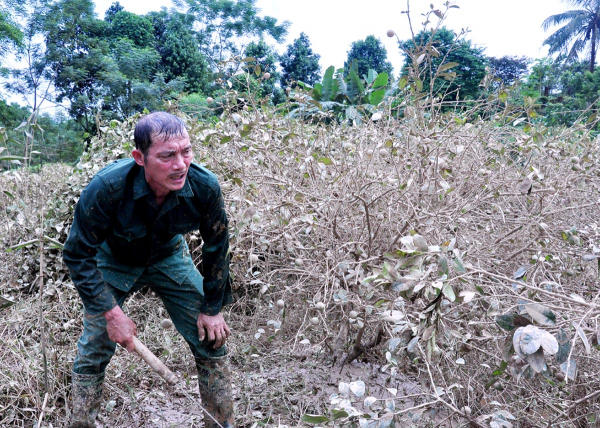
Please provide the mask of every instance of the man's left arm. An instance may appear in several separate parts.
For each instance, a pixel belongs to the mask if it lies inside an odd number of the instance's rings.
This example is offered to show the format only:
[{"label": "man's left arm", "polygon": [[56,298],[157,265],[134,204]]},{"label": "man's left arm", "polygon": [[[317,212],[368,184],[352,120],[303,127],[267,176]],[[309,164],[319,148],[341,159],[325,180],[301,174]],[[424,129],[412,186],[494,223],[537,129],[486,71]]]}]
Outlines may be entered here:
[{"label": "man's left arm", "polygon": [[202,255],[202,264],[204,279],[203,284],[205,297],[200,310],[200,315],[198,319],[199,340],[204,340],[206,334],[208,341],[215,341],[215,348],[222,346],[231,332],[221,313],[221,308],[232,301],[229,270],[229,245],[228,222],[225,210],[223,196],[218,185],[201,224],[200,231],[203,240]]}]

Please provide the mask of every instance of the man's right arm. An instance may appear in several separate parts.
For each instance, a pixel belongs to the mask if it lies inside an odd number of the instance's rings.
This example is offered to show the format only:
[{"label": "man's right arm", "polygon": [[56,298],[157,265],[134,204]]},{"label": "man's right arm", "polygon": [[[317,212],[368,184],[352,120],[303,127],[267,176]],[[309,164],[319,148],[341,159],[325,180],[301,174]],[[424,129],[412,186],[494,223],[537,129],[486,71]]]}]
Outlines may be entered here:
[{"label": "man's right arm", "polygon": [[75,208],[74,219],[63,252],[63,259],[69,269],[72,280],[82,300],[87,312],[91,315],[96,315],[104,313],[116,306],[117,302],[104,281],[102,274],[97,268],[96,255],[99,247],[106,239],[108,231],[111,226],[111,213],[114,208],[108,192],[102,180],[96,176],[84,190]]},{"label": "man's right arm", "polygon": [[133,337],[137,332],[135,323],[125,315],[107,286],[100,271],[97,267],[96,255],[99,247],[106,239],[108,231],[112,225],[112,214],[116,209],[104,184],[100,178],[95,178],[82,193],[75,209],[74,218],[63,252],[63,258],[69,269],[72,280],[82,300],[87,312],[92,315],[103,314],[107,322],[107,332],[111,340],[126,348],[129,352],[133,352],[134,348]]}]

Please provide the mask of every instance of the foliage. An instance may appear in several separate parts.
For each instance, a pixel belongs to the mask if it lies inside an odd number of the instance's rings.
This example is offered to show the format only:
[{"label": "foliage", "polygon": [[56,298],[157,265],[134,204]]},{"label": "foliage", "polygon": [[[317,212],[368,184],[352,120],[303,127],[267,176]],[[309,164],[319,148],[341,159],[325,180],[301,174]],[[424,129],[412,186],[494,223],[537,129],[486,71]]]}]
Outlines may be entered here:
[{"label": "foliage", "polygon": [[47,11],[47,6],[35,1],[24,5],[29,10],[23,26],[24,36],[21,52],[17,56],[20,60],[21,68],[13,68],[8,71],[9,78],[2,85],[10,92],[20,96],[22,100],[28,104],[32,111],[37,111],[46,103],[52,99],[52,80],[50,74],[49,63],[45,47],[40,39],[43,34],[43,17]]},{"label": "foliage", "polygon": [[313,52],[308,36],[302,32],[299,37],[293,41],[293,43],[287,46],[286,52],[280,57],[280,64],[282,69],[281,86],[285,87],[295,82],[303,82],[309,85],[313,85],[318,81],[320,73],[320,68],[319,61],[320,55]]},{"label": "foliage", "polygon": [[[584,90],[591,94],[597,85],[595,73],[581,74],[576,67],[561,74],[548,62],[540,61],[533,77],[521,88],[490,88],[492,76],[483,77],[486,97],[463,104],[431,95],[436,81],[452,73],[458,62],[435,62],[441,54],[431,42],[407,53],[412,58],[397,86],[388,87],[388,74],[369,71],[362,81],[354,64],[347,76],[330,66],[320,83],[299,85],[284,106],[274,108],[253,99],[241,100],[237,79],[250,85],[249,96],[258,89],[262,75],[251,68],[225,79],[218,120],[203,123],[172,108],[187,124],[197,160],[219,176],[230,221],[232,265],[237,301],[228,312],[235,334],[230,340],[239,391],[238,405],[253,412],[240,412],[235,426],[318,424],[322,426],[514,426],[584,426],[597,421],[600,396],[597,316],[600,311],[597,288],[600,253],[597,189],[600,185],[600,143],[594,131],[598,122],[593,105],[569,127],[546,128],[540,114],[562,90],[569,98]],[[59,249],[68,232],[74,205],[83,187],[104,164],[130,155],[132,130],[140,115],[101,124],[75,169],[57,165],[42,167],[37,175],[25,168],[0,174],[0,241],[9,251],[0,253],[0,309],[6,322],[0,356],[6,369],[0,381],[2,424],[9,426],[38,425],[66,426],[69,370],[79,330],[80,302],[61,261]],[[131,426],[151,414],[152,423],[173,424],[173,412],[158,414],[157,405],[180,405],[185,398],[142,370],[135,356],[119,350],[111,363],[114,387],[109,403],[100,410],[106,426]],[[189,380],[194,376],[193,365],[185,360],[186,344],[168,331],[156,328],[165,314],[157,299],[139,292],[127,305],[148,344]],[[278,114],[282,109],[324,109],[328,102],[341,114],[362,108],[370,121],[305,121]],[[198,233],[186,237],[194,258],[201,258]],[[213,113],[203,96],[194,93],[186,98]],[[147,408],[141,399],[130,405],[140,392],[153,399]],[[5,116],[16,122],[23,112],[16,109]],[[430,88],[423,84],[424,75],[430,75]],[[51,329],[45,343],[43,328]],[[549,100],[537,103],[544,92]],[[49,360],[53,370],[43,370]]]},{"label": "foliage", "polygon": [[147,48],[154,47],[154,29],[152,21],[148,18],[123,10],[122,10],[110,17],[110,29],[108,34],[115,40],[126,39],[134,43],[137,48]]},{"label": "foliage", "polygon": [[541,59],[535,60],[526,82],[525,89],[531,91],[531,94],[537,97],[541,98],[541,102],[544,103],[557,86],[559,75],[560,74],[558,64],[554,62],[551,58]]},{"label": "foliage", "polygon": [[255,95],[255,99],[261,99],[267,97],[272,100],[272,104],[278,104],[283,101],[285,97],[280,87],[276,86],[281,77],[281,73],[277,70],[276,63],[279,57],[272,47],[267,44],[263,39],[257,42],[250,42],[245,50],[244,56],[247,58],[254,58],[256,61],[248,61],[246,64],[247,68],[251,70],[254,75],[264,76],[264,73],[269,73],[269,79],[261,78],[260,90]]},{"label": "foliage", "polygon": [[278,23],[275,18],[267,16],[263,17],[259,16],[260,11],[256,5],[256,0],[185,0],[189,13],[193,14],[199,27],[198,38],[201,50],[214,70],[219,62],[227,60],[232,56],[240,56],[243,51],[243,47],[239,45],[239,40],[244,37],[260,38],[264,35],[268,35],[278,42],[282,41],[287,33],[288,22]]},{"label": "foliage", "polygon": [[[245,372],[241,404],[257,402],[256,395],[272,396],[267,407],[273,418],[289,425],[309,423],[349,426],[370,419],[405,426],[430,422],[428,414],[461,424],[515,420],[535,425],[542,417],[556,425],[585,418],[597,397],[577,402],[598,390],[597,382],[581,374],[583,364],[589,373],[599,369],[593,344],[599,230],[594,219],[597,205],[586,190],[598,185],[600,153],[587,123],[549,131],[534,123],[530,131],[496,120],[464,119],[464,111],[441,114],[432,126],[430,105],[419,102],[406,102],[404,114],[398,118],[383,112],[381,120],[353,127],[313,125],[279,116],[268,108],[224,112],[220,121],[208,125],[186,117],[197,159],[218,174],[226,197],[232,237],[233,272],[239,301],[231,312],[237,332],[231,343]],[[69,217],[80,189],[102,165],[129,154],[135,116],[127,122],[103,124],[75,170],[63,171],[55,192],[43,209],[47,214],[44,234],[62,243],[68,230]],[[45,278],[52,293],[42,295],[46,306],[61,302],[63,312],[48,315],[53,337],[63,337],[48,345],[58,367],[67,367],[74,340],[64,337],[64,319],[74,319],[80,304],[57,258],[47,261]],[[271,357],[276,349],[282,362],[288,356],[299,366],[298,351],[311,364],[356,376],[332,388],[324,376],[315,384],[282,383],[281,390],[260,381],[265,365],[247,363]],[[10,271],[0,293],[17,302],[38,301],[27,290],[36,288],[37,263],[35,247],[23,247],[8,254]],[[35,239],[35,227],[19,226],[17,205],[5,193],[0,201],[7,220],[0,223],[9,248]],[[16,416],[12,425],[29,418],[14,391],[23,388],[41,404],[41,393],[12,374],[1,403]],[[153,300],[138,316],[150,346],[165,350],[165,333],[149,332],[155,320],[146,324],[144,316],[160,321],[160,304]],[[38,343],[20,344],[13,328],[6,334],[5,361],[12,362]],[[127,379],[115,378],[116,384],[157,391],[161,383],[140,384],[139,370],[122,370]],[[44,417],[58,426],[67,419],[61,394],[52,394],[47,404],[56,409]],[[102,410],[113,426],[129,426],[128,412]],[[295,398],[298,408],[274,405],[273,393]],[[375,363],[377,370],[358,359],[344,365],[346,357],[362,346],[365,360]],[[65,387],[59,368],[49,373],[52,389]],[[174,354],[163,354],[173,365],[186,344],[173,340]],[[127,353],[117,353],[112,367],[132,367]],[[386,337],[377,346],[366,347],[380,326]],[[18,316],[24,306],[16,304],[5,309],[7,320]],[[259,420],[254,414],[240,414],[239,426]],[[3,175],[4,188],[13,193],[12,175]],[[385,372],[384,389],[369,376]],[[35,224],[36,215],[21,209],[26,222]],[[198,236],[188,237],[195,256]],[[485,99],[473,111],[488,108]],[[295,375],[281,371],[273,379]],[[35,339],[40,332],[35,326],[29,334]],[[273,302],[284,300],[282,310]],[[31,361],[39,369],[40,358]]]},{"label": "foliage", "polygon": [[[418,71],[418,77],[422,82],[424,90],[434,96],[453,100],[458,99],[462,100],[477,99],[481,92],[480,85],[486,74],[487,59],[483,54],[483,49],[472,46],[471,42],[462,38],[463,34],[458,35],[446,28],[441,28],[433,31],[423,30],[412,39],[400,43],[400,47],[405,53],[405,67],[402,74],[406,74],[407,67],[411,67]],[[438,72],[449,70],[441,68],[450,64],[455,64],[450,72],[439,74]]]},{"label": "foliage", "polygon": [[528,74],[528,69],[531,59],[527,57],[505,56],[499,58],[493,57],[489,57],[489,65],[493,72],[494,76],[499,79],[502,84],[507,85],[512,85],[519,81],[520,79]]},{"label": "foliage", "polygon": [[[5,155],[9,153],[16,156],[26,157],[20,160],[27,160],[27,164],[33,166],[55,162],[74,163],[83,149],[83,132],[76,122],[62,114],[58,113],[53,117],[45,114],[35,117],[36,122],[32,129],[28,129],[23,125],[32,119],[32,110],[14,103],[9,105],[4,101],[0,99],[0,133],[4,143]],[[22,161],[18,161],[11,165],[3,162],[3,167],[22,165]],[[25,131],[33,137],[29,142]],[[33,151],[30,159],[25,159]]]},{"label": "foliage", "polygon": [[93,133],[95,128],[95,117],[102,104],[102,95],[98,82],[102,74],[106,72],[107,58],[109,51],[109,46],[105,38],[107,24],[103,21],[96,19],[93,4],[90,0],[61,0],[51,6],[44,23],[46,50],[46,54],[53,77],[53,81],[56,91],[56,101],[60,102],[65,99],[69,101],[69,114],[89,133]]},{"label": "foliage", "polygon": [[600,25],[600,0],[564,0],[563,2],[573,6],[581,7],[548,17],[543,23],[544,30],[547,30],[553,26],[564,24],[561,28],[557,30],[543,42],[549,47],[549,54],[560,53],[559,58],[569,62],[576,60],[582,52],[589,48],[589,70],[593,72],[596,60],[598,42],[600,39],[599,29]]},{"label": "foliage", "polygon": [[386,72],[391,79],[393,67],[387,59],[387,51],[379,39],[372,35],[368,35],[364,40],[356,41],[351,44],[351,48],[348,52],[348,57],[344,64],[344,70],[345,74],[349,73],[353,62],[357,60],[358,68],[358,75],[363,79],[371,68],[377,73]]},{"label": "foliage", "polygon": [[175,12],[171,13],[161,11],[148,14],[153,22],[157,49],[161,59],[158,71],[164,75],[166,81],[181,80],[185,82],[184,91],[189,92],[207,92],[212,79],[212,74],[209,68],[207,60],[199,50],[194,29],[194,20],[192,16]]},{"label": "foliage", "polygon": [[157,52],[152,48],[137,48],[129,39],[121,39],[115,43],[112,50],[110,60],[106,61],[105,69],[99,77],[98,83],[101,87],[104,115],[110,119],[122,119],[130,116],[145,109],[152,110],[159,108],[163,100],[168,98],[168,94],[173,92],[177,93],[183,89],[183,81],[175,80],[166,84],[160,75],[155,74],[160,58]]},{"label": "foliage", "polygon": [[112,3],[110,7],[106,10],[104,16],[104,20],[109,23],[111,23],[115,15],[119,12],[124,10],[124,7],[117,1],[113,3]]},{"label": "foliage", "polygon": [[[358,77],[358,64],[355,60],[345,78],[344,68],[334,71],[334,67],[330,66],[325,72],[322,82],[315,84],[314,88],[300,82],[301,89],[293,94],[295,108],[289,113],[290,117],[302,117],[314,120],[323,120],[327,122],[333,117],[340,123],[344,122],[354,124],[359,124],[366,119],[378,120],[381,115],[381,111],[389,101],[394,92],[390,90],[388,73],[382,72],[378,74],[372,69],[368,70],[364,81]],[[309,93],[303,93],[304,89]]]},{"label": "foliage", "polygon": [[0,11],[0,59],[6,56],[10,49],[20,47],[23,39],[23,34],[18,24],[8,10]]}]

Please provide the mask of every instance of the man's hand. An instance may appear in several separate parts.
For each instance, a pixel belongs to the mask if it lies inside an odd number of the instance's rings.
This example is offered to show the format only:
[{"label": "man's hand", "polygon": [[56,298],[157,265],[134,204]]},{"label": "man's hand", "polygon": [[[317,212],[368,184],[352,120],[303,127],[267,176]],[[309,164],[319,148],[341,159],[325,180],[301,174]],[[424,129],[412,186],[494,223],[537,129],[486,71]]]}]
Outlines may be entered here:
[{"label": "man's hand", "polygon": [[203,314],[199,314],[197,324],[200,341],[203,341],[206,336],[209,342],[215,341],[213,348],[219,348],[223,346],[230,335],[230,330],[221,313],[214,316],[211,316]]},{"label": "man's hand", "polygon": [[110,340],[115,342],[126,348],[128,352],[134,352],[134,347],[133,336],[137,335],[137,329],[135,323],[128,317],[124,313],[118,305],[103,314],[107,322],[107,330]]}]

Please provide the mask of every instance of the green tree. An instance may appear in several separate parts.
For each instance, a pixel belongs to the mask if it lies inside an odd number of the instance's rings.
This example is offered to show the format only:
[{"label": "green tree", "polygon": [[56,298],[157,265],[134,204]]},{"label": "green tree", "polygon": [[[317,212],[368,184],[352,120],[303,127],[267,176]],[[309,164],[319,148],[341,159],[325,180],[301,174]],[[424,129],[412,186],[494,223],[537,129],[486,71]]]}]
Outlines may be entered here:
[{"label": "green tree", "polygon": [[391,76],[393,68],[391,64],[387,59],[387,51],[379,39],[372,35],[368,35],[365,40],[356,41],[351,44],[351,48],[348,52],[347,60],[344,64],[345,75],[349,73],[352,62],[356,59],[358,66],[358,75],[362,77],[367,75],[369,69],[374,69],[377,73],[384,72]]},{"label": "green tree", "polygon": [[0,3],[1,7],[0,14],[0,60],[13,50],[22,47],[22,43],[24,36],[23,32],[19,23],[17,17],[23,13],[24,3],[28,3],[17,0],[2,0]]},{"label": "green tree", "polygon": [[193,28],[194,22],[194,16],[175,12],[169,13],[164,10],[160,12],[153,12],[148,15],[153,23],[156,48],[161,58],[158,71],[163,74],[166,82],[181,78],[185,83],[184,90],[188,92],[204,92],[208,91],[212,75],[207,61],[204,55],[200,52],[196,33]]},{"label": "green tree", "polygon": [[119,12],[124,10],[124,8],[118,1],[113,3],[112,3],[110,7],[106,11],[104,16],[104,20],[109,23],[111,23],[115,15]]},{"label": "green tree", "polygon": [[300,81],[312,85],[320,80],[320,67],[319,63],[320,55],[313,52],[308,36],[302,32],[298,38],[294,40],[292,44],[288,45],[285,53],[281,56],[280,63],[282,69],[281,86],[283,87],[289,84],[293,81]]},{"label": "green tree", "polygon": [[107,23],[96,18],[94,11],[94,3],[90,0],[61,0],[51,6],[44,20],[45,43],[47,50],[47,56],[56,92],[56,102],[69,101],[69,115],[80,123],[83,129],[91,135],[95,130],[95,115],[101,107],[103,99],[99,79],[106,72],[106,68],[109,62],[109,44],[106,37]]},{"label": "green tree", "polygon": [[[281,74],[277,70],[276,64],[278,56],[274,49],[263,40],[257,42],[250,42],[245,51],[245,56],[257,59],[247,63],[248,68],[252,70],[260,70],[259,76],[260,80],[260,89],[257,95],[259,98],[269,97],[275,105],[284,99],[281,89],[275,86],[281,77]],[[256,73],[251,73],[253,79],[257,78]],[[270,76],[267,80],[264,73],[269,73]],[[255,69],[257,65],[260,69]]]},{"label": "green tree", "polygon": [[2,84],[9,92],[21,96],[22,100],[28,104],[32,112],[36,112],[45,101],[51,98],[50,92],[52,88],[48,59],[46,53],[45,45],[39,40],[43,33],[43,18],[47,10],[47,5],[37,1],[24,3],[24,21],[22,29],[23,33],[22,47],[15,57],[19,60],[19,67],[10,69],[8,73],[9,78]]},{"label": "green tree", "polygon": [[[478,98],[481,92],[480,84],[486,74],[487,59],[483,53],[484,49],[472,46],[470,41],[460,38],[452,31],[443,27],[433,33],[429,31],[422,31],[413,39],[400,43],[400,47],[405,53],[405,66],[403,74],[407,72],[407,66],[411,66],[417,69],[425,91],[432,91],[434,95],[446,98],[466,100]],[[437,76],[439,68],[451,63],[457,64],[446,72],[444,78]],[[433,80],[433,88],[430,86]]]},{"label": "green tree", "polygon": [[218,63],[228,59],[232,56],[242,55],[243,47],[239,42],[242,38],[260,38],[267,35],[272,37],[276,42],[281,42],[287,33],[289,22],[278,23],[275,18],[267,16],[263,17],[259,16],[260,9],[256,8],[256,0],[184,0],[188,7],[188,12],[194,15],[200,28],[198,33],[201,50],[212,66],[216,68]]},{"label": "green tree", "polygon": [[546,103],[551,93],[557,88],[560,76],[560,69],[558,64],[551,58],[544,58],[535,60],[529,75],[523,89],[526,93],[528,95],[539,99],[542,104]]},{"label": "green tree", "polygon": [[103,103],[102,107],[105,117],[110,118],[123,119],[146,108],[150,110],[155,109],[162,99],[152,86],[151,82],[160,61],[160,57],[154,48],[139,48],[132,41],[123,38],[117,41],[112,49],[110,59],[106,60],[105,68],[98,77],[98,85],[103,98]]},{"label": "green tree", "polygon": [[123,10],[121,10],[114,15],[110,22],[110,35],[114,40],[123,38],[132,41],[137,47],[141,48],[154,47],[154,28],[151,19]]},{"label": "green tree", "polygon": [[489,64],[496,78],[500,79],[503,84],[508,85],[512,85],[528,73],[528,67],[532,60],[528,57],[504,56],[502,57],[489,57]]},{"label": "green tree", "polygon": [[567,63],[578,59],[580,53],[584,51],[589,47],[589,70],[593,73],[595,64],[598,44],[600,36],[599,32],[600,22],[600,0],[562,0],[567,4],[581,8],[575,9],[548,17],[542,24],[543,29],[548,30],[551,26],[565,24],[561,28],[557,30],[542,43],[549,47],[549,54],[559,53],[559,58],[564,59]]}]

